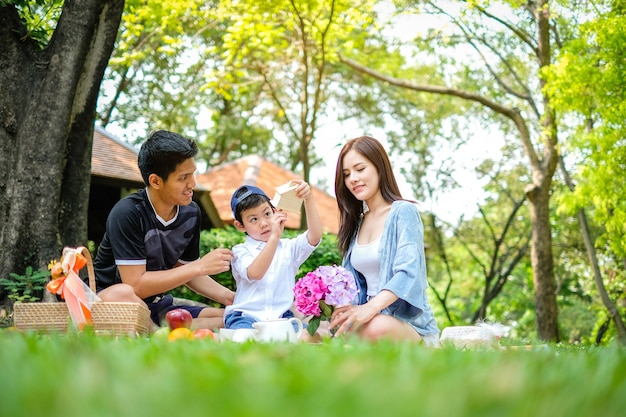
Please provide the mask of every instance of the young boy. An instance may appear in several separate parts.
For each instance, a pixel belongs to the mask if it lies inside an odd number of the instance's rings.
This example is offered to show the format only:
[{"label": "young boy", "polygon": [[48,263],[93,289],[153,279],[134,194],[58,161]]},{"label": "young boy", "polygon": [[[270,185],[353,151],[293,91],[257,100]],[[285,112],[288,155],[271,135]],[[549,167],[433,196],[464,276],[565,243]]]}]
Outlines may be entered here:
[{"label": "young boy", "polygon": [[318,245],[322,236],[322,227],[318,212],[313,200],[311,188],[305,181],[296,180],[297,186],[295,190],[297,197],[304,200],[308,230],[293,239],[281,238],[287,216],[285,212],[275,209],[267,195],[258,187],[247,185],[239,187],[234,193],[231,200],[231,207],[236,228],[246,234],[246,241],[233,247],[232,271],[237,287],[233,304],[226,307],[224,318],[226,329],[251,329],[256,321],[293,317],[292,307],[294,298],[293,289],[298,269]]},{"label": "young boy", "polygon": [[95,258],[94,265],[98,294],[103,301],[115,301],[145,303],[151,311],[152,320],[158,325],[167,311],[173,308],[185,308],[191,312],[193,319],[192,328],[217,328],[223,326],[223,309],[173,305],[171,296],[163,297],[163,293],[182,285],[186,285],[197,293],[226,305],[232,304],[234,292],[218,283],[209,276],[229,269],[232,253],[229,249],[215,249],[201,258],[199,251],[201,213],[197,204],[192,200],[196,167],[194,158],[198,151],[196,143],[175,133],[161,130],[153,133],[141,147],[138,157],[138,165],[146,187],[119,201],[110,212],[106,225],[106,231]]}]

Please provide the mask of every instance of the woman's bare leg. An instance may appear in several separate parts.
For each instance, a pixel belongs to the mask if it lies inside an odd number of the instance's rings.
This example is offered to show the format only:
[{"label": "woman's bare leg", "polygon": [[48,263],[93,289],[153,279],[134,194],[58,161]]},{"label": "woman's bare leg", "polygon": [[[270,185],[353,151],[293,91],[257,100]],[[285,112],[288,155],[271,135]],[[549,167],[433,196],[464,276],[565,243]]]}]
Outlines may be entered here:
[{"label": "woman's bare leg", "polygon": [[383,339],[387,339],[399,341],[412,341],[418,343],[422,342],[422,338],[412,326],[393,317],[388,315],[379,314],[367,323],[361,326],[357,331],[358,334],[365,339],[372,341]]}]

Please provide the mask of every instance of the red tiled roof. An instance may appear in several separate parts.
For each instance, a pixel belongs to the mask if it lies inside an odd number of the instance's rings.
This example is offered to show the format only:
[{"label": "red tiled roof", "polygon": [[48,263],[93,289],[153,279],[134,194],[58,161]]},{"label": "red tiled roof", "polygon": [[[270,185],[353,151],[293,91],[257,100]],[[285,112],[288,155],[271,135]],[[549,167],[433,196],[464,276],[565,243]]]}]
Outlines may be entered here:
[{"label": "red tiled roof", "polygon": [[[137,157],[138,151],[130,145],[116,138],[105,130],[97,126],[94,130],[94,136],[92,154],[92,166],[91,171],[92,175],[126,181],[138,182],[141,188],[144,183],[138,165]],[[203,191],[210,191],[201,184],[197,182],[196,190]]]},{"label": "red tiled roof", "polygon": [[143,185],[143,181],[137,163],[137,155],[138,151],[133,149],[130,145],[126,144],[107,133],[104,129],[96,127],[94,130],[94,136],[92,154],[92,165],[91,170],[93,175],[124,180],[139,182]]},{"label": "red tiled roof", "polygon": [[[230,201],[232,194],[240,185],[247,184],[257,186],[263,190],[272,198],[277,187],[293,179],[302,177],[275,164],[268,161],[257,155],[251,155],[213,168],[202,174],[198,175],[197,180],[210,190],[216,208],[220,217],[224,223],[232,224],[234,220],[231,212]],[[313,196],[325,230],[334,234],[338,233],[339,213],[335,198],[322,190],[313,186]],[[299,228],[301,215],[289,212],[286,227],[293,229]]]}]

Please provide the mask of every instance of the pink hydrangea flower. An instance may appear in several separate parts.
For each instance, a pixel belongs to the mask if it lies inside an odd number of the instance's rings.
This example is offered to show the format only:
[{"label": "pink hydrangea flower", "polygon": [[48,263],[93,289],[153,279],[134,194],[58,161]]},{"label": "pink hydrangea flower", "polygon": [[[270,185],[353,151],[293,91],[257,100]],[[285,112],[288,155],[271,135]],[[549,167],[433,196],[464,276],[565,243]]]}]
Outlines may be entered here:
[{"label": "pink hydrangea flower", "polygon": [[322,266],[317,269],[318,273],[328,288],[328,292],[325,298],[326,304],[333,306],[340,306],[349,304],[353,301],[357,294],[357,289],[355,280],[352,274],[345,269],[345,268],[334,265],[335,266]]},{"label": "pink hydrangea flower", "polygon": [[329,320],[335,307],[349,304],[356,298],[358,291],[354,277],[351,273],[341,266],[333,265],[335,266],[320,266],[315,271],[307,273],[306,275],[297,281],[294,288],[295,304],[298,311],[306,316],[313,316],[309,321],[307,329],[312,336],[319,326],[320,320]]},{"label": "pink hydrangea flower", "polygon": [[297,281],[294,288],[295,302],[298,311],[306,315],[319,316],[321,313],[319,301],[323,299],[327,291],[327,286],[320,278],[311,273],[309,273]]}]

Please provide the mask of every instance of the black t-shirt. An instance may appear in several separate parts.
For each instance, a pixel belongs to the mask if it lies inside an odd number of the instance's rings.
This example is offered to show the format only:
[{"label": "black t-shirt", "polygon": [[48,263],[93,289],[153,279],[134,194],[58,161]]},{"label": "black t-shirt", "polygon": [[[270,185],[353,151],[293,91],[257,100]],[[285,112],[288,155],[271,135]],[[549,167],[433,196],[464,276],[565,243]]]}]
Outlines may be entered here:
[{"label": "black t-shirt", "polygon": [[[145,190],[141,189],[116,203],[108,217],[106,225],[106,231],[94,262],[97,290],[103,289],[117,283],[121,283],[117,265],[146,265],[146,271],[170,270],[179,261],[186,263],[199,259],[199,246],[201,215],[198,205],[194,202],[186,206],[179,206],[176,217],[165,224],[158,219]],[[151,301],[155,297],[149,297],[146,301]]]}]

